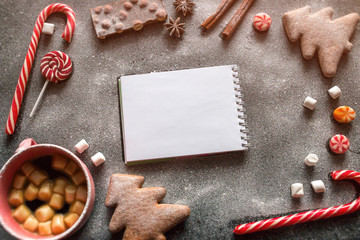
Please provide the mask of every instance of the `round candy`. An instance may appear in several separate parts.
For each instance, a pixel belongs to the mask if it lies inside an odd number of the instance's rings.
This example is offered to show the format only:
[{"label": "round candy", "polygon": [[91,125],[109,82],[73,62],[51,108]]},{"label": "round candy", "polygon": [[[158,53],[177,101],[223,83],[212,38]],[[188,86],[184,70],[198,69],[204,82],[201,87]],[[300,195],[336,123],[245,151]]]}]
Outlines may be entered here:
[{"label": "round candy", "polygon": [[272,21],[270,16],[268,14],[264,13],[259,13],[257,14],[256,14],[253,20],[253,25],[256,30],[261,31],[265,31],[269,29],[271,25]]},{"label": "round candy", "polygon": [[337,154],[344,154],[349,148],[349,144],[350,146],[349,140],[344,135],[338,134],[336,135],[335,135],[330,139],[329,146],[332,151]]},{"label": "round candy", "polygon": [[47,53],[43,58],[40,65],[41,71],[44,77],[48,80],[56,83],[60,81],[64,80],[69,77],[72,71],[72,64],[71,60],[68,55],[60,51],[54,51]]},{"label": "round candy", "polygon": [[342,123],[348,123],[354,120],[356,116],[355,110],[350,107],[346,106],[341,106],[337,108],[336,108],[333,113],[333,116],[336,121]]}]

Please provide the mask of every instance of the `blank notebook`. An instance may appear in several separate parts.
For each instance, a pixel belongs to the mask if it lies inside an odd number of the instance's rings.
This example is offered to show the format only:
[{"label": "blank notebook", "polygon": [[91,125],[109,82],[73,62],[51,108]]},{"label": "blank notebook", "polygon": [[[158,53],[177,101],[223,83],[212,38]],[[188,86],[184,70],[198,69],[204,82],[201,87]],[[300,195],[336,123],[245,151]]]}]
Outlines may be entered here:
[{"label": "blank notebook", "polygon": [[119,79],[122,133],[125,163],[208,154],[211,154],[245,150],[248,148],[247,133],[242,97],[239,82],[238,69],[236,65],[222,66],[145,74],[122,76]]}]

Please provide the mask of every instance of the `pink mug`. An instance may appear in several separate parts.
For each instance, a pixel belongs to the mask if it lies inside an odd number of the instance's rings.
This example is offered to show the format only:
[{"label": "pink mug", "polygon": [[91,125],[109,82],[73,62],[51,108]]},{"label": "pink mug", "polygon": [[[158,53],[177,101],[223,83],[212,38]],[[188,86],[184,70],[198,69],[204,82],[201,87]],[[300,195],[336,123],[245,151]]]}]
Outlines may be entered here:
[{"label": "pink mug", "polygon": [[[93,208],[95,197],[95,188],[92,176],[91,176],[90,172],[86,166],[78,157],[68,150],[60,146],[49,144],[36,144],[34,140],[30,139],[26,139],[20,144],[16,154],[9,159],[2,168],[0,172],[0,222],[4,229],[15,238],[33,240],[42,239],[51,240],[62,239],[70,236],[82,227],[90,215]],[[87,190],[87,200],[83,211],[79,218],[73,226],[62,233],[58,235],[43,236],[27,231],[12,217],[12,210],[8,202],[8,195],[15,174],[22,164],[27,161],[30,161],[43,156],[55,155],[56,154],[61,155],[75,162],[83,172],[86,178]]]}]

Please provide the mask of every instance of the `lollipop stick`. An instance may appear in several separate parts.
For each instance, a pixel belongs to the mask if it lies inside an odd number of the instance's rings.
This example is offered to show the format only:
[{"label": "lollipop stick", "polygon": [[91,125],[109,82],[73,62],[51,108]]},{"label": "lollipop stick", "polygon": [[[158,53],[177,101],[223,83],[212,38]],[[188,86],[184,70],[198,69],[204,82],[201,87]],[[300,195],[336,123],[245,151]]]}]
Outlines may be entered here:
[{"label": "lollipop stick", "polygon": [[34,113],[36,110],[39,104],[39,103],[43,96],[46,88],[48,84],[51,81],[47,80],[46,80],[40,93],[32,110],[30,114],[30,119],[34,114]]}]

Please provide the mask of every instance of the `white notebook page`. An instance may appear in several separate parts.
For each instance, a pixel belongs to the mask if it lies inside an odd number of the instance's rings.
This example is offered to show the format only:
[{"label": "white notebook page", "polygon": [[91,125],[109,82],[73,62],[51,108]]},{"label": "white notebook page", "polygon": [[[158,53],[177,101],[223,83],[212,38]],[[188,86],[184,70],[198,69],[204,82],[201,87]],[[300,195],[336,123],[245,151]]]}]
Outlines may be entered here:
[{"label": "white notebook page", "polygon": [[241,136],[236,101],[234,87],[232,66],[223,66],[175,71],[124,76],[120,80],[120,94],[122,110],[122,124],[124,147],[125,162],[167,158],[192,155],[217,153],[240,150],[245,150]]}]

